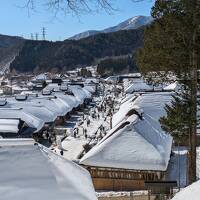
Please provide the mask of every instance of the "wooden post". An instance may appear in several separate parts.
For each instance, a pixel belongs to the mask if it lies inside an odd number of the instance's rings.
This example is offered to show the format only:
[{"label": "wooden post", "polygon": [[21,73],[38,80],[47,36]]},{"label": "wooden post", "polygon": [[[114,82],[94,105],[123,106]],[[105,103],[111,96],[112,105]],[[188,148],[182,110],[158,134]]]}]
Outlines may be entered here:
[{"label": "wooden post", "polygon": [[134,200],[133,197],[133,192],[130,192],[130,200]]},{"label": "wooden post", "polygon": [[180,192],[180,182],[181,180],[180,175],[181,177],[180,168],[180,152],[179,147],[180,149],[179,141],[178,144],[178,180],[179,184],[178,182],[178,188]]},{"label": "wooden post", "polygon": [[110,112],[110,129],[112,129],[112,114]]},{"label": "wooden post", "polygon": [[150,190],[148,190],[148,200],[150,200],[151,196],[150,198]]}]

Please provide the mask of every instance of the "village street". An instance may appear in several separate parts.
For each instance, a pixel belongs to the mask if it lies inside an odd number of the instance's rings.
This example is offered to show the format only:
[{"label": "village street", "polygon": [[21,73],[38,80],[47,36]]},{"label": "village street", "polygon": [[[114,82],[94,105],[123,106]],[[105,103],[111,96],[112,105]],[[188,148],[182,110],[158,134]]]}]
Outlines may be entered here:
[{"label": "village street", "polygon": [[110,128],[110,116],[109,116],[110,107],[105,105],[103,110],[97,109],[103,102],[98,99],[103,99],[101,96],[93,99],[93,102],[88,105],[80,110],[74,112],[66,122],[59,128],[63,128],[66,132],[66,137],[61,136],[57,136],[57,146],[53,147],[54,151],[58,153],[58,154],[62,154],[64,158],[66,158],[70,160],[77,161],[81,155],[84,150],[84,145],[89,144],[91,148],[99,142]]}]

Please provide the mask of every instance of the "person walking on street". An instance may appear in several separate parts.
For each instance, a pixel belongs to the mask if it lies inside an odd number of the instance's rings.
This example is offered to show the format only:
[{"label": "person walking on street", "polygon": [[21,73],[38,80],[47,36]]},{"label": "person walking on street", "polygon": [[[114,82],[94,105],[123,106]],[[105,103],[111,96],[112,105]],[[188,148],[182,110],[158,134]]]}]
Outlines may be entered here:
[{"label": "person walking on street", "polygon": [[85,135],[85,139],[87,139],[88,135],[87,137],[87,131],[86,129]]}]

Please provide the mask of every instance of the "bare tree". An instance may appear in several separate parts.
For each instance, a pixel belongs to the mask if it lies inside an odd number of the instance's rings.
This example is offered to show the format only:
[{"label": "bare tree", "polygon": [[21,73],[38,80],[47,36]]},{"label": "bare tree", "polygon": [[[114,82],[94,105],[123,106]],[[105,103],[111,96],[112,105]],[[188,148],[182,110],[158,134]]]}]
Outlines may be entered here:
[{"label": "bare tree", "polygon": [[[58,14],[62,13],[66,14],[70,13],[79,16],[83,14],[94,12],[99,12],[97,11],[103,10],[110,14],[118,10],[115,6],[117,4],[115,4],[117,0],[41,0],[40,3],[45,8],[53,13],[55,18]],[[37,6],[38,8],[39,1],[35,0],[27,0],[25,1],[25,5],[19,7],[27,8],[29,12],[30,11],[32,10],[37,11]],[[147,2],[154,1],[154,2],[157,0],[120,0],[125,3],[128,1],[131,1],[135,3],[141,2],[144,1],[149,1]]]},{"label": "bare tree", "polygon": [[[78,15],[84,13],[90,12],[92,11],[96,11],[100,9],[106,10],[108,12],[115,10],[113,6],[113,5],[116,0],[45,0],[41,1],[45,7],[52,11],[56,14],[59,12],[68,13],[72,13]],[[30,10],[37,10],[37,6],[36,0],[27,0],[26,3],[25,7],[29,9]]]}]

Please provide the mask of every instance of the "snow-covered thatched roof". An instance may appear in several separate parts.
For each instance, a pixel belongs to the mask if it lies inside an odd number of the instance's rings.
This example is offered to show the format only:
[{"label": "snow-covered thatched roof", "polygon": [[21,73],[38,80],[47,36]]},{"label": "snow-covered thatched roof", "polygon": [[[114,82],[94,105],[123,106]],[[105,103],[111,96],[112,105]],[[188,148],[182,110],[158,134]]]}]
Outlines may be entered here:
[{"label": "snow-covered thatched roof", "polygon": [[149,85],[145,82],[143,82],[145,81],[141,79],[137,79],[133,81],[134,82],[130,84],[125,90],[126,93],[140,92],[147,91],[152,91],[153,89],[153,87]]},{"label": "snow-covered thatched roof", "polygon": [[118,112],[113,117],[113,127],[104,138],[81,159],[80,163],[85,165],[101,167],[118,168],[138,170],[145,170],[166,171],[170,158],[172,142],[172,137],[164,133],[160,127],[159,118],[165,114],[164,107],[165,103],[169,103],[171,99],[171,93],[151,93],[138,96],[136,100],[135,97],[122,104]]},{"label": "snow-covered thatched roof", "polygon": [[180,88],[180,83],[179,85],[177,81],[173,83],[172,83],[167,86],[163,88],[163,90],[168,91],[178,91]]},{"label": "snow-covered thatched roof", "polygon": [[86,98],[90,98],[91,97],[91,93],[87,90],[77,85],[70,85],[69,87],[72,92],[77,99],[80,103],[81,104],[83,103]]},{"label": "snow-covered thatched roof", "polygon": [[47,75],[45,74],[40,74],[36,76],[35,79],[38,80],[46,80],[47,79]]},{"label": "snow-covered thatched roof", "polygon": [[85,89],[91,93],[95,93],[95,89],[96,91],[95,87],[97,86],[89,85],[85,85],[84,88]]},{"label": "snow-covered thatched roof", "polygon": [[43,120],[38,118],[39,117],[34,116],[28,112],[24,111],[23,109],[17,108],[0,108],[0,119],[19,119],[23,121],[30,127],[34,129],[36,133],[37,132],[40,131],[44,125],[44,121]]},{"label": "snow-covered thatched roof", "polygon": [[2,200],[33,200],[37,199],[39,200],[43,199],[54,200],[64,200],[68,199],[79,200],[97,200],[89,173],[84,169],[72,162],[62,158],[41,145],[34,145],[33,140],[23,139],[14,139],[10,140],[0,139],[0,150],[1,160],[0,171],[4,173],[0,173],[0,195]]},{"label": "snow-covered thatched roof", "polygon": [[72,95],[66,94],[60,90],[59,92],[46,93],[43,96],[40,92],[36,95],[21,94],[14,97],[9,97],[6,99],[0,98],[0,118],[15,119],[19,119],[25,122],[29,127],[34,128],[36,132],[40,131],[43,127],[45,123],[50,123],[55,121],[57,117],[64,116],[68,113],[74,108],[78,107],[79,105],[83,103],[85,98],[91,97],[91,93],[87,90],[77,85],[73,86],[70,86],[70,90],[72,91]]},{"label": "snow-covered thatched roof", "polygon": [[64,93],[56,93],[52,95],[44,95],[38,94],[37,96],[33,96],[29,95],[27,99],[23,101],[14,101],[16,100],[12,98],[8,98],[7,101],[11,101],[16,105],[21,105],[23,108],[24,106],[27,107],[27,106],[34,107],[38,107],[46,109],[53,113],[53,115],[59,116],[63,116],[65,115],[78,105],[77,101],[76,100],[73,96],[67,95],[62,94]]},{"label": "snow-covered thatched roof", "polygon": [[78,100],[78,104],[82,104],[84,101],[84,99],[92,97],[91,96],[91,92],[85,88],[78,85],[68,85],[64,84],[60,86],[58,84],[54,83],[55,84],[50,84],[45,87],[45,91],[46,90],[54,91],[53,95],[56,95],[60,93],[58,92],[61,92],[63,87],[68,88],[69,91],[71,91],[76,99],[77,102]]},{"label": "snow-covered thatched roof", "polygon": [[68,106],[70,111],[74,108],[77,108],[75,107],[79,106],[79,102],[75,96],[71,95],[64,94],[60,92],[56,92],[58,93],[53,93],[56,97],[62,99],[66,106]]},{"label": "snow-covered thatched roof", "polygon": [[14,133],[18,133],[19,129],[18,130],[19,120],[15,119],[0,119],[0,133],[9,133],[7,132]]},{"label": "snow-covered thatched roof", "polygon": [[[51,111],[45,107],[42,106],[38,104],[38,105],[30,103],[29,101],[17,101],[13,98],[7,98],[6,103],[5,105],[0,106],[0,109],[4,108],[21,109],[21,110],[30,114],[38,118],[44,122],[45,123],[47,123],[55,121],[56,117],[57,117],[56,114]],[[15,118],[14,112],[13,114],[13,118]]]}]

